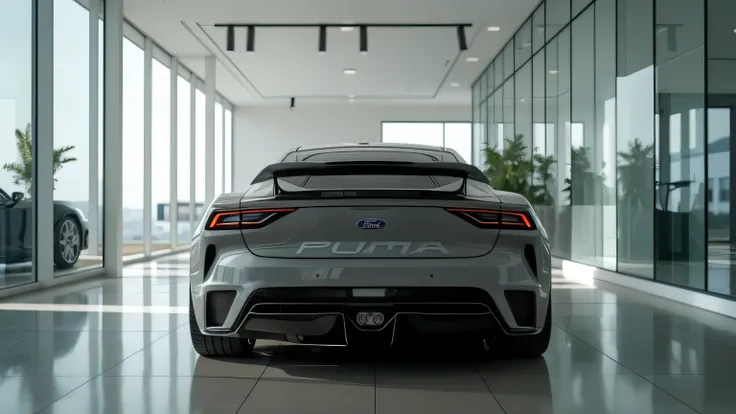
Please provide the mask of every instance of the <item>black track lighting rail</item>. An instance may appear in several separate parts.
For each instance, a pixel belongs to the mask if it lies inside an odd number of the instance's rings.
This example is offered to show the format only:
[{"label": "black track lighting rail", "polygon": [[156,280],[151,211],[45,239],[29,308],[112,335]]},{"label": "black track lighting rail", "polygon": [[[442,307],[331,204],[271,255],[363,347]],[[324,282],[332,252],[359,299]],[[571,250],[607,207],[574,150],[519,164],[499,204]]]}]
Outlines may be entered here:
[{"label": "black track lighting rail", "polygon": [[417,28],[462,27],[472,27],[472,23],[308,23],[296,23],[292,24],[284,23],[215,23],[214,27],[249,27],[262,28],[266,27],[277,28],[308,28],[331,27],[371,27],[394,28]]},{"label": "black track lighting rail", "polygon": [[327,27],[346,27],[359,28],[360,38],[360,53],[367,53],[368,49],[368,28],[456,28],[459,48],[462,52],[468,48],[465,31],[465,28],[472,27],[472,23],[215,23],[214,27],[225,27],[227,30],[227,43],[226,47],[227,51],[235,51],[235,27],[243,27],[247,28],[246,52],[253,52],[255,47],[255,28],[319,28],[318,52],[322,53],[326,52],[327,46]]}]

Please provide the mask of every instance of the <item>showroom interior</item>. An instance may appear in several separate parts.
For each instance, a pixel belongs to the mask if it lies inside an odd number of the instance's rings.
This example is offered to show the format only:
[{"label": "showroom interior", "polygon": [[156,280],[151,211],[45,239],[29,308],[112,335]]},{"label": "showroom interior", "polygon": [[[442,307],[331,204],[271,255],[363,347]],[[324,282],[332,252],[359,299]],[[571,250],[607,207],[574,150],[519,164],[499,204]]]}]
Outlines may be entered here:
[{"label": "showroom interior", "polygon": [[[0,0],[0,285],[0,393],[10,413],[283,413],[293,411],[337,413],[473,412],[494,413],[732,413],[736,399],[728,385],[736,359],[736,215],[731,216],[731,172],[736,173],[736,156],[729,144],[736,131],[736,4],[731,0],[383,0],[366,3],[357,1],[119,0]],[[448,147],[491,177],[498,166],[487,160],[530,167],[523,192],[546,229],[553,254],[553,338],[543,359],[524,361],[467,361],[458,353],[405,360],[357,359],[271,341],[257,342],[258,357],[243,362],[200,358],[191,348],[188,319],[190,241],[207,207],[221,194],[245,191],[257,173],[295,147],[382,143]]]}]

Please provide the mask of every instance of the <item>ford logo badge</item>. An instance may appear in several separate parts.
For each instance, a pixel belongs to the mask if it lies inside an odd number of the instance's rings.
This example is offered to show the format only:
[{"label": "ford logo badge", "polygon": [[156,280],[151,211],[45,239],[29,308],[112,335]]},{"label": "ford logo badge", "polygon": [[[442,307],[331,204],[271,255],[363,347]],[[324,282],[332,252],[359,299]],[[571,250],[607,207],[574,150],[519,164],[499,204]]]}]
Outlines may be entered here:
[{"label": "ford logo badge", "polygon": [[363,229],[380,229],[384,228],[387,224],[384,220],[369,218],[359,220],[356,224],[358,228]]}]

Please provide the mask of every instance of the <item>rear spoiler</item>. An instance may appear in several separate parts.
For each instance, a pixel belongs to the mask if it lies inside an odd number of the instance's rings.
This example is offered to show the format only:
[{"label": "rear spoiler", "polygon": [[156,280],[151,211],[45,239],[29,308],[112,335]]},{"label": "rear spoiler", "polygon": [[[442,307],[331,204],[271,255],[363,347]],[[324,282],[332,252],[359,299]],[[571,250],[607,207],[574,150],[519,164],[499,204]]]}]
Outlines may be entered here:
[{"label": "rear spoiler", "polygon": [[465,180],[470,179],[484,183],[489,184],[487,177],[476,167],[468,164],[460,163],[431,162],[423,163],[383,162],[354,162],[320,163],[304,162],[306,163],[283,163],[273,164],[263,169],[254,179],[251,184],[282,178],[299,176],[362,175],[403,175],[456,177]]}]

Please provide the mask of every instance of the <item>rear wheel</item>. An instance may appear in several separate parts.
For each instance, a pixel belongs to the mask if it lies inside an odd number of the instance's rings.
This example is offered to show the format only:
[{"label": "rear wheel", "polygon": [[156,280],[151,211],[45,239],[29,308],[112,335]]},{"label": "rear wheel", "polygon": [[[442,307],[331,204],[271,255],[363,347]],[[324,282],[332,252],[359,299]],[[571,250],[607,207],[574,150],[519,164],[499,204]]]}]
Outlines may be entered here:
[{"label": "rear wheel", "polygon": [[551,333],[551,300],[549,300],[545,322],[542,330],[538,333],[534,335],[502,336],[495,338],[492,349],[502,357],[526,359],[531,358],[539,358],[547,349],[550,341]]},{"label": "rear wheel", "polygon": [[189,321],[192,344],[196,352],[200,355],[207,357],[244,357],[251,356],[255,343],[255,339],[225,337],[205,335],[201,333],[195,317],[191,298],[190,296],[189,309]]}]

